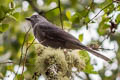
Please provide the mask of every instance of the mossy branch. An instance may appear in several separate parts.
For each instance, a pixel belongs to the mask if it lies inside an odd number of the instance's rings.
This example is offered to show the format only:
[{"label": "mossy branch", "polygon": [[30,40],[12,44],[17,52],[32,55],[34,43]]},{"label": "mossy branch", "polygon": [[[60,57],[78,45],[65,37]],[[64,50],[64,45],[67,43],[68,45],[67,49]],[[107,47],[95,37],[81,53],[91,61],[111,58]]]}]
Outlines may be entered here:
[{"label": "mossy branch", "polygon": [[70,79],[72,76],[73,71],[72,70],[74,66],[76,68],[76,72],[78,72],[82,71],[85,67],[85,61],[80,58],[80,55],[74,52],[70,52],[70,51],[65,52],[61,49],[53,49],[49,47],[45,48],[47,47],[38,47],[40,48],[36,50],[38,50],[38,56],[36,60],[36,67],[37,73],[41,74],[42,75],[48,80],[70,80]]}]

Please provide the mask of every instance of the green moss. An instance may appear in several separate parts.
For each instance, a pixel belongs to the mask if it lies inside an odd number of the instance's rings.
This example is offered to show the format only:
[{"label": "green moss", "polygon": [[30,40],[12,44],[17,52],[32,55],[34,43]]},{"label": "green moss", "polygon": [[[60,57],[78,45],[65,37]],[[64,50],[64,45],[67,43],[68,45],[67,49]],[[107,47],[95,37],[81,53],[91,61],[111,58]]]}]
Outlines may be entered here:
[{"label": "green moss", "polygon": [[39,46],[38,50],[37,48],[38,54],[38,56],[36,60],[36,68],[37,72],[38,72],[43,75],[49,80],[69,80],[69,77],[73,75],[71,75],[72,71],[72,68],[75,67],[77,68],[77,71],[79,71],[83,70],[85,66],[85,62],[81,59],[77,51],[75,54],[75,52],[71,52],[63,53],[65,52],[61,49],[55,49],[48,47],[47,48],[45,47]]}]

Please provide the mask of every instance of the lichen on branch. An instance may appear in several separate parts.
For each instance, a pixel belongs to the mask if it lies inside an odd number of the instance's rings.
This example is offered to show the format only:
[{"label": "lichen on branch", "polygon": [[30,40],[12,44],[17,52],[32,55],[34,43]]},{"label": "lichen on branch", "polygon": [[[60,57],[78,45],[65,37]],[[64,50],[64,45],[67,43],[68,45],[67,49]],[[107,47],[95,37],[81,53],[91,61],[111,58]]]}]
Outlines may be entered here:
[{"label": "lichen on branch", "polygon": [[81,58],[79,54],[75,52],[69,51],[65,51],[61,49],[55,49],[48,47],[43,47],[39,46],[38,50],[37,48],[38,54],[38,56],[36,60],[36,72],[42,75],[48,80],[70,80],[71,77],[72,79],[73,68],[76,68],[76,72],[78,72],[82,71],[85,67],[85,61],[82,59]]}]

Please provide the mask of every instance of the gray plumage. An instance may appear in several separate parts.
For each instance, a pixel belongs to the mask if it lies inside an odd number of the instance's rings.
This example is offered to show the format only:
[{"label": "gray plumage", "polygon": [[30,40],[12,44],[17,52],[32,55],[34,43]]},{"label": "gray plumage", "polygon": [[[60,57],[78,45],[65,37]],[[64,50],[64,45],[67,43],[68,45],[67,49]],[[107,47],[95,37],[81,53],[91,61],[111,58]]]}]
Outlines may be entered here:
[{"label": "gray plumage", "polygon": [[83,45],[83,44],[80,43],[80,41],[70,34],[66,32],[60,28],[59,28],[55,25],[50,22],[42,16],[38,15],[34,15],[29,18],[25,18],[30,21],[32,25],[35,38],[43,45],[45,46],[49,46],[53,48],[57,48],[68,49],[82,49],[87,50],[87,51],[92,53],[94,55],[103,59],[107,61],[111,61],[110,59],[102,55],[88,47]]}]

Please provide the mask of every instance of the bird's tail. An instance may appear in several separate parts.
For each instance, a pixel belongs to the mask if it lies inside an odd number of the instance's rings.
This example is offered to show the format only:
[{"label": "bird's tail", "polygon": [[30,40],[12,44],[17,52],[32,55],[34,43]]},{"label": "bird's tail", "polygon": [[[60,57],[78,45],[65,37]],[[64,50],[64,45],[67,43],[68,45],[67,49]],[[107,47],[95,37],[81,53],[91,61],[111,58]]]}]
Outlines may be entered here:
[{"label": "bird's tail", "polygon": [[89,52],[90,52],[94,55],[103,59],[106,61],[110,61],[111,63],[111,59],[110,59],[105,56],[101,54],[96,51],[95,51],[88,47],[81,44],[79,44],[80,48],[81,48],[88,51]]}]

